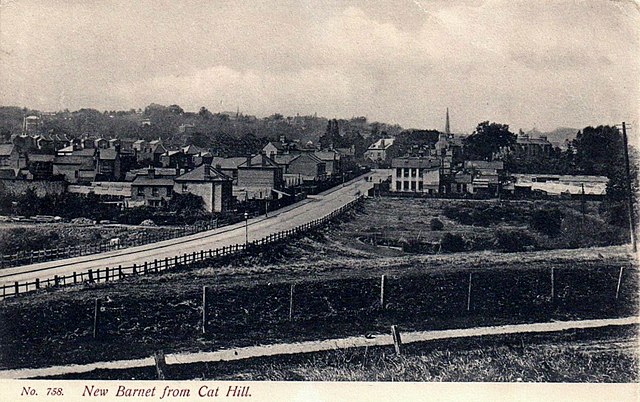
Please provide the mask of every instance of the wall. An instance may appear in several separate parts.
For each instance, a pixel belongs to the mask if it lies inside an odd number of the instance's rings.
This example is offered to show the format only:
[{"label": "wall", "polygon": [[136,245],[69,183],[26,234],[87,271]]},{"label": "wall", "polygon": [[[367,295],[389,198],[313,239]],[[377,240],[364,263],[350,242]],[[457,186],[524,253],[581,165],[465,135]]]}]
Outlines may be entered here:
[{"label": "wall", "polygon": [[63,194],[66,190],[67,184],[62,181],[34,180],[35,181],[20,180],[0,179],[0,192],[2,192],[13,195],[18,195],[24,193],[30,188],[34,190],[38,196],[42,197],[48,194]]}]

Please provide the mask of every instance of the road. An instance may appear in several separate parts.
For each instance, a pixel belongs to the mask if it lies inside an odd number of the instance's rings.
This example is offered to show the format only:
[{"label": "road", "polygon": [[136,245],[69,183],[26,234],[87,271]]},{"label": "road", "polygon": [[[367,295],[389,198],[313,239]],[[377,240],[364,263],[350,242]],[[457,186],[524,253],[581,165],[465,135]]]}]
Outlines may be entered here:
[{"label": "road", "polygon": [[203,250],[220,248],[245,243],[245,229],[249,242],[263,238],[269,235],[296,227],[327,215],[356,198],[361,194],[366,194],[373,184],[388,176],[388,170],[375,170],[368,174],[357,178],[340,186],[280,210],[274,211],[267,217],[263,216],[250,219],[245,227],[244,222],[192,235],[140,246],[108,252],[3,269],[0,273],[0,285],[9,285],[15,282],[33,281],[37,278],[41,280],[51,279],[56,275],[70,275],[74,272],[86,272],[91,269],[110,267],[138,265],[158,259],[172,258],[178,255],[189,254]]}]

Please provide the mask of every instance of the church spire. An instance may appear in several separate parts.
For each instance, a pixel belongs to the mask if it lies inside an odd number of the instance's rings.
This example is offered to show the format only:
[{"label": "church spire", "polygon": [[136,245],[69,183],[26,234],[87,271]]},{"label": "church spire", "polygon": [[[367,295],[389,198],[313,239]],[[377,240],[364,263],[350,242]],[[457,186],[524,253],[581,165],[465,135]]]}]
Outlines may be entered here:
[{"label": "church spire", "polygon": [[449,111],[447,107],[446,111],[446,115],[445,132],[446,134],[450,134],[450,124]]}]

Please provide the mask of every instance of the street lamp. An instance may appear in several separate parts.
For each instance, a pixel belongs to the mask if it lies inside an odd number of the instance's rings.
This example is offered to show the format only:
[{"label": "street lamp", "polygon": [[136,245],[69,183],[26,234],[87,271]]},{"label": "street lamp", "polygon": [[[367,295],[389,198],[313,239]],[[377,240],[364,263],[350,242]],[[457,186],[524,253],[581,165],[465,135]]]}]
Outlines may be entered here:
[{"label": "street lamp", "polygon": [[248,243],[248,212],[245,211],[244,213],[245,223],[245,250],[247,249]]}]

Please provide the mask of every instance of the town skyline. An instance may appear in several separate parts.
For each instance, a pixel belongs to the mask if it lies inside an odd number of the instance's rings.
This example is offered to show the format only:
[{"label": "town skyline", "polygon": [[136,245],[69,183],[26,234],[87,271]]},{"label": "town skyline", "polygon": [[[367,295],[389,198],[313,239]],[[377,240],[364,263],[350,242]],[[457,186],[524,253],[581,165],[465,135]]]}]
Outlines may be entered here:
[{"label": "town skyline", "polygon": [[248,115],[319,115],[331,118],[359,116],[408,128],[443,128],[445,109],[450,108],[452,132],[471,132],[480,121],[490,120],[508,124],[514,129],[549,131],[559,127],[583,128],[590,125],[627,123],[638,127],[640,90],[637,79],[640,74],[638,11],[631,2],[578,3],[567,1],[510,4],[504,1],[424,2],[366,2],[358,1],[289,4],[271,1],[257,5],[239,2],[205,3],[150,2],[91,4],[28,1],[3,5],[0,34],[0,75],[4,83],[0,103],[50,111],[68,109],[128,110],[152,103],[175,104],[196,112],[203,105],[213,112],[239,109]]}]

